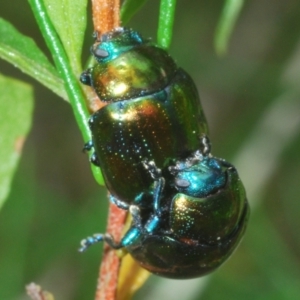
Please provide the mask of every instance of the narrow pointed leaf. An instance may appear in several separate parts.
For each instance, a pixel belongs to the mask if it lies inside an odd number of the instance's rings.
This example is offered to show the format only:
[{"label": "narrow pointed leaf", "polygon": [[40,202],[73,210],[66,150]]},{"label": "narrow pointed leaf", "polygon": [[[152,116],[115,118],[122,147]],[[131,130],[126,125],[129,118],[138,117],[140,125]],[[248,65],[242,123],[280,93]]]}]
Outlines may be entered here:
[{"label": "narrow pointed leaf", "polygon": [[2,206],[10,190],[11,182],[19,160],[24,142],[30,129],[31,125],[33,106],[33,92],[30,86],[19,81],[0,75],[0,109],[1,113],[0,124],[0,201],[0,207]]},{"label": "narrow pointed leaf", "polygon": [[[90,113],[87,107],[82,89],[79,83],[79,77],[75,75],[64,47],[63,46],[55,28],[49,16],[43,0],[28,0],[40,29],[53,58],[55,64],[64,82],[64,85],[70,101],[76,120],[85,142],[91,140],[91,133],[88,124]],[[103,178],[100,169],[95,166],[92,166],[92,170],[95,178],[100,184],[103,183]]]},{"label": "narrow pointed leaf", "polygon": [[75,74],[79,75],[81,71],[81,57],[83,41],[86,28],[87,14],[87,0],[78,0],[74,1],[70,0],[44,0],[44,2],[50,18],[59,36],[68,56],[70,63]]},{"label": "narrow pointed leaf", "polygon": [[63,84],[63,83],[54,67],[49,61],[42,51],[40,50],[32,39],[23,35],[19,32],[8,22],[1,18],[0,19],[0,57],[34,78],[64,99],[67,100],[67,98]]}]

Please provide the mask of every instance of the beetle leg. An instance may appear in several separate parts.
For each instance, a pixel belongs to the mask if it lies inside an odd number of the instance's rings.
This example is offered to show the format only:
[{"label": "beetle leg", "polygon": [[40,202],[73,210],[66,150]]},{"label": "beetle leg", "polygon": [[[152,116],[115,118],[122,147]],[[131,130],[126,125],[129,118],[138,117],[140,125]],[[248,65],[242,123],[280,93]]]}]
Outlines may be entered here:
[{"label": "beetle leg", "polygon": [[[153,212],[144,226],[141,224],[141,220],[139,207],[135,205],[131,205],[130,207],[130,211],[132,215],[134,224],[136,228],[136,230],[139,234],[143,233],[144,234],[149,233],[147,234],[152,234],[156,229],[158,227],[161,220],[161,203],[160,201],[162,197],[162,192],[164,188],[165,184],[165,180],[163,177],[159,177],[154,183],[153,200]],[[137,232],[135,235],[138,236]]]},{"label": "beetle leg", "polygon": [[100,242],[106,242],[111,248],[115,249],[119,249],[123,247],[124,246],[120,243],[116,243],[113,237],[109,234],[93,234],[95,235],[86,238],[81,241],[81,246],[78,251],[81,252],[88,250],[86,249],[93,245]]},{"label": "beetle leg", "polygon": [[202,146],[202,152],[204,156],[205,154],[205,156],[210,154],[211,150],[211,144],[209,139],[207,135],[203,135],[200,137],[200,141]]},{"label": "beetle leg", "polygon": [[[132,214],[133,222],[134,225],[126,232],[122,239],[120,243],[115,242],[114,238],[109,234],[95,234],[92,236],[86,238],[81,241],[81,247],[79,248],[79,252],[84,252],[88,248],[96,243],[105,242],[112,248],[115,249],[119,249],[123,247],[125,247],[131,244],[138,238],[139,238],[143,231],[141,222],[140,211],[137,205],[130,205],[132,206],[128,206],[131,214]],[[112,196],[110,197],[113,201],[118,201],[117,199]]]},{"label": "beetle leg", "polygon": [[124,210],[128,210],[130,206],[130,205],[124,202],[110,194],[109,197],[110,202],[114,204],[119,208]]},{"label": "beetle leg", "polygon": [[120,243],[121,247],[126,247],[131,245],[132,244],[143,235],[148,234],[153,232],[158,225],[158,223],[160,220],[158,216],[156,215],[152,215],[150,219],[149,219],[144,227],[143,227],[141,218],[140,214],[140,210],[138,206],[136,205],[130,205],[129,210],[132,216],[133,220],[133,225],[126,233],[123,237]]},{"label": "beetle leg", "polygon": [[139,207],[136,205],[130,205],[129,208],[129,212],[131,213],[133,221],[133,226],[131,226],[129,230],[126,232],[122,238],[120,243],[115,243],[113,239],[110,235],[105,235],[105,242],[107,242],[112,248],[117,249],[128,246],[135,242],[141,235],[143,232],[142,224]]},{"label": "beetle leg", "polygon": [[98,158],[95,152],[91,155],[90,160],[90,162],[96,166],[98,166],[99,168],[100,164]]},{"label": "beetle leg", "polygon": [[165,185],[165,181],[164,177],[162,177],[161,173],[161,169],[158,168],[153,160],[149,161],[145,159],[142,163],[144,167],[149,173],[154,180],[153,201],[153,206],[154,214],[158,216],[159,218],[161,215],[160,206],[160,201],[162,193],[163,190]]},{"label": "beetle leg", "polygon": [[165,178],[161,177],[156,181],[155,182],[153,194],[153,208],[154,212],[146,223],[144,227],[144,231],[148,232],[146,233],[152,234],[156,229],[161,221],[161,214],[162,216],[161,209],[161,203],[160,201],[162,197],[162,192],[164,188],[165,184]]},{"label": "beetle leg", "polygon": [[[92,150],[94,148],[93,141],[92,140],[88,141],[88,142],[84,144],[83,151],[84,152]],[[90,158],[90,162],[96,166],[100,166],[98,158],[95,152],[93,153],[92,154]]]},{"label": "beetle leg", "polygon": [[80,77],[80,82],[86,85],[92,86],[90,85],[92,85],[91,75],[91,71],[92,69],[91,68],[87,70],[82,73]]},{"label": "beetle leg", "polygon": [[153,204],[154,214],[158,216],[159,217],[161,216],[161,212],[160,207],[161,209],[161,205],[160,201],[162,197],[162,193],[165,185],[165,179],[162,177],[160,177],[156,182],[155,180],[153,195]]},{"label": "beetle leg", "polygon": [[89,151],[93,148],[94,144],[93,146],[93,141],[91,140],[89,141],[88,142],[84,144],[83,151],[83,152],[88,151]]},{"label": "beetle leg", "polygon": [[165,185],[165,180],[163,177],[159,177],[154,184],[153,199],[153,212],[148,220],[143,227],[139,207],[136,205],[130,205],[129,210],[132,216],[134,225],[125,235],[121,242],[125,246],[131,243],[143,233],[144,234],[149,233],[147,234],[152,234],[159,225],[161,218],[162,213],[161,212],[161,203],[160,201],[162,197],[162,193]]},{"label": "beetle leg", "polygon": [[136,205],[130,205],[129,210],[132,216],[133,222],[135,227],[140,228],[141,230],[142,226],[142,222],[141,219],[140,210],[138,206]]},{"label": "beetle leg", "polygon": [[149,161],[147,160],[143,160],[142,163],[144,167],[148,172],[154,180],[161,178],[161,169],[158,168],[153,160]]},{"label": "beetle leg", "polygon": [[184,160],[177,160],[174,166],[169,166],[168,168],[171,174],[175,176],[180,172],[184,171],[188,169],[202,161],[206,157],[213,157],[210,152],[211,152],[211,144],[209,139],[206,135],[202,135],[200,138],[201,145],[201,149],[197,150]]}]

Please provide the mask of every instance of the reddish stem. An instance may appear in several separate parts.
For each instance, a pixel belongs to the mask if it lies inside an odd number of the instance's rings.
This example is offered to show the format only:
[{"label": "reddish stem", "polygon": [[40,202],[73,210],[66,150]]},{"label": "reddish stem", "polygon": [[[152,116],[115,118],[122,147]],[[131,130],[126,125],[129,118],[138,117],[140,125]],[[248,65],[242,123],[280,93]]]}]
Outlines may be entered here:
[{"label": "reddish stem", "polygon": [[[112,300],[116,299],[116,295],[120,263],[120,259],[117,255],[116,251],[112,250],[108,245],[104,245],[104,250],[98,278],[98,282],[96,291],[95,300]],[[94,30],[100,34],[100,35],[120,26],[120,19],[119,15],[120,7],[120,0],[92,0],[92,6]],[[120,241],[122,232],[126,219],[126,211],[120,209],[110,203],[107,230],[105,231],[112,235],[116,241]]]},{"label": "reddish stem", "polygon": [[[120,0],[92,0],[92,11],[93,17],[94,31],[98,32],[98,36],[120,26]],[[89,108],[93,113],[105,105],[104,102],[99,101],[99,99],[95,92],[91,90],[85,89],[85,93],[87,96]]]},{"label": "reddish stem", "polygon": [[[116,299],[116,293],[117,289],[118,277],[120,265],[120,259],[117,254],[117,252],[105,244],[102,259],[102,261],[99,274],[95,300],[112,300]],[[110,204],[107,231],[109,233],[114,237],[116,241],[120,240],[125,221],[126,221],[126,211],[120,209],[113,204]]]},{"label": "reddish stem", "polygon": [[94,27],[95,31],[96,31],[101,34],[102,34],[120,26],[120,19],[119,15],[120,9],[120,0],[92,0],[93,19]]}]

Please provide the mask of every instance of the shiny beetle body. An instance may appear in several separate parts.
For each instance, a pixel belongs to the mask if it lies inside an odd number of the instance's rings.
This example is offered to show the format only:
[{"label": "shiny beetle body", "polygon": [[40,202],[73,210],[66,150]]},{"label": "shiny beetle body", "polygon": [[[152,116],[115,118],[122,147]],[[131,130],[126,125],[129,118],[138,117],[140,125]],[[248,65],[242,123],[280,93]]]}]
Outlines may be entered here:
[{"label": "shiny beetle body", "polygon": [[92,86],[101,100],[109,103],[93,114],[89,122],[93,139],[93,145],[96,155],[95,160],[101,168],[108,189],[112,195],[127,203],[135,203],[143,191],[146,195],[153,181],[142,166],[142,159],[154,160],[157,165],[165,174],[169,164],[180,158],[186,158],[200,147],[199,137],[207,133],[207,124],[200,103],[196,87],[188,74],[176,66],[172,58],[163,50],[144,40],[134,31],[121,29],[103,36],[101,41],[92,47],[92,52],[98,62],[94,67],[83,73],[81,81]]},{"label": "shiny beetle body", "polygon": [[[210,157],[178,171],[174,184],[179,192],[172,194],[165,194],[161,200],[162,205],[158,223],[154,229],[150,224],[155,220],[155,211],[151,216],[150,220],[146,221],[142,226],[133,223],[133,227],[143,228],[133,243],[126,246],[127,250],[139,263],[143,267],[155,274],[169,278],[184,279],[202,276],[218,268],[232,253],[241,239],[246,227],[249,211],[244,188],[234,167],[225,161]],[[180,177],[189,182],[188,187],[180,187]],[[193,186],[194,192],[189,188]]]},{"label": "shiny beetle body", "polygon": [[92,134],[92,142],[86,144],[85,149],[94,149],[93,162],[101,167],[110,196],[110,200],[119,207],[129,211],[133,220],[131,226],[120,242],[115,242],[110,234],[97,234],[82,241],[81,251],[98,242],[105,241],[114,249],[125,248],[141,266],[153,273],[164,277],[182,279],[198,277],[213,271],[227,259],[236,247],[242,237],[246,227],[249,211],[245,191],[235,168],[225,160],[216,158],[211,154],[206,122],[194,83],[186,72],[178,68],[170,56],[163,50],[142,39],[135,31],[120,28],[103,36],[91,49],[97,61],[96,65],[82,74],[81,81],[91,86],[102,101],[108,104],[93,114],[89,122]]}]

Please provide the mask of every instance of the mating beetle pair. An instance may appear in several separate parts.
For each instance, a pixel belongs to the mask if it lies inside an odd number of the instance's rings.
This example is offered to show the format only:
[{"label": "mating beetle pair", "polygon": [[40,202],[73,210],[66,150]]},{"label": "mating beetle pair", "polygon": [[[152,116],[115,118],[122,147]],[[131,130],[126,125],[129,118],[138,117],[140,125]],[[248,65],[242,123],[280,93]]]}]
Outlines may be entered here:
[{"label": "mating beetle pair", "polygon": [[118,244],[107,234],[97,234],[82,241],[82,250],[99,241],[104,241],[114,248],[125,247],[141,266],[158,275],[173,278],[190,278],[203,275],[215,269],[232,253],[242,236],[246,226],[249,211],[244,189],[235,168],[224,160],[213,157],[210,152],[210,146],[207,136],[207,126],[195,85],[189,75],[175,64],[172,58],[163,50],[144,39],[136,32],[129,29],[119,28],[104,35],[92,46],[92,53],[97,61],[96,65],[81,75],[81,81],[93,88],[101,100],[109,103],[93,114],[89,122],[93,140],[85,145],[86,150],[94,149],[92,162],[101,167],[111,200],[119,207],[130,211],[133,218],[132,226]]}]

